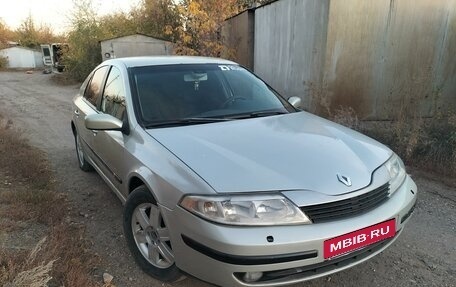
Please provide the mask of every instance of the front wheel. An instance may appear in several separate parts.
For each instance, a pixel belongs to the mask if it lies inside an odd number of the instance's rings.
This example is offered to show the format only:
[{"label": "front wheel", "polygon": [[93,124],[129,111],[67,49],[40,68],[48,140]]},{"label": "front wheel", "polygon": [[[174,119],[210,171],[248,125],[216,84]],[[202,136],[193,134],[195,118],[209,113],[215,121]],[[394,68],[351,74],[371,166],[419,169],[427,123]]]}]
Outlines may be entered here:
[{"label": "front wheel", "polygon": [[166,225],[159,207],[149,190],[144,186],[140,186],[131,193],[125,205],[123,227],[128,246],[137,263],[146,273],[155,278],[167,282],[172,282],[178,280],[181,274],[175,264],[174,255],[171,244],[169,228]]}]

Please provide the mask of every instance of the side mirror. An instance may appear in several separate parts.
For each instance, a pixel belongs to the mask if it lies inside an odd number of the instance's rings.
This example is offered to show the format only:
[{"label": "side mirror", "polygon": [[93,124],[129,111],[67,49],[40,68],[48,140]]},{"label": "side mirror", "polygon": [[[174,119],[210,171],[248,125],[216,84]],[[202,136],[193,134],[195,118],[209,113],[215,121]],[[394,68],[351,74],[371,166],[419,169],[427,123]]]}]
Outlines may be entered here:
[{"label": "side mirror", "polygon": [[106,114],[92,114],[85,117],[85,126],[87,129],[94,130],[101,130],[122,131],[123,129],[123,122],[120,120],[110,115]]},{"label": "side mirror", "polygon": [[300,97],[293,96],[289,98],[288,97],[288,102],[294,107],[297,109],[299,109],[301,105],[301,101],[302,102]]}]

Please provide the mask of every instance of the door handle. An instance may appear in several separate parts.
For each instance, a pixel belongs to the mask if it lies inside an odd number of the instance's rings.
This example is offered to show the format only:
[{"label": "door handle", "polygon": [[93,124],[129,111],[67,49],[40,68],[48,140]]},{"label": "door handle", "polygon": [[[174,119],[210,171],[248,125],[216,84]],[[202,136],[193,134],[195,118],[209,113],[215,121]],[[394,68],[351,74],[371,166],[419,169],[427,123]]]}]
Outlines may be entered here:
[{"label": "door handle", "polygon": [[79,110],[75,110],[74,113],[76,116],[76,117],[80,117],[78,116],[80,115]]},{"label": "door handle", "polygon": [[98,132],[99,131],[93,130],[92,131],[94,137],[97,136]]}]

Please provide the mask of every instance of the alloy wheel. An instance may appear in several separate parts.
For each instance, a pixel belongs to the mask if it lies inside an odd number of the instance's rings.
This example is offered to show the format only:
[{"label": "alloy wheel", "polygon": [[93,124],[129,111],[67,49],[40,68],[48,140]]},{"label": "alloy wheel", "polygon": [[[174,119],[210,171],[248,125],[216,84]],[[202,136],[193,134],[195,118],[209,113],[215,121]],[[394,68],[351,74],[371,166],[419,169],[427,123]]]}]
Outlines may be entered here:
[{"label": "alloy wheel", "polygon": [[156,267],[163,269],[170,267],[174,264],[174,255],[171,247],[169,231],[164,222],[158,206],[151,203],[144,203],[138,206],[137,206],[133,213],[131,226],[134,239],[137,246],[143,257],[151,264]]}]

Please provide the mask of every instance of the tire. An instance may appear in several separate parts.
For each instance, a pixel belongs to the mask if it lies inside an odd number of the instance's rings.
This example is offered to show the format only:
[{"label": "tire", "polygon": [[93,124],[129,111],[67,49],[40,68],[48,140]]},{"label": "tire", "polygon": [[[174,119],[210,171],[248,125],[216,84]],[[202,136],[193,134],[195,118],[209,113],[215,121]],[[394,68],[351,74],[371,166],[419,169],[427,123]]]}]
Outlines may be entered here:
[{"label": "tire", "polygon": [[169,230],[164,221],[160,209],[150,191],[144,185],[135,189],[128,198],[124,208],[124,219],[123,224],[126,241],[129,248],[135,260],[144,272],[157,279],[166,282],[173,282],[181,279],[181,273],[175,264],[172,248],[169,235]]},{"label": "tire", "polygon": [[79,165],[80,169],[86,172],[92,171],[93,169],[93,167],[86,161],[85,157],[86,157],[83,149],[81,143],[81,139],[78,133],[75,133],[75,140],[76,152]]}]

